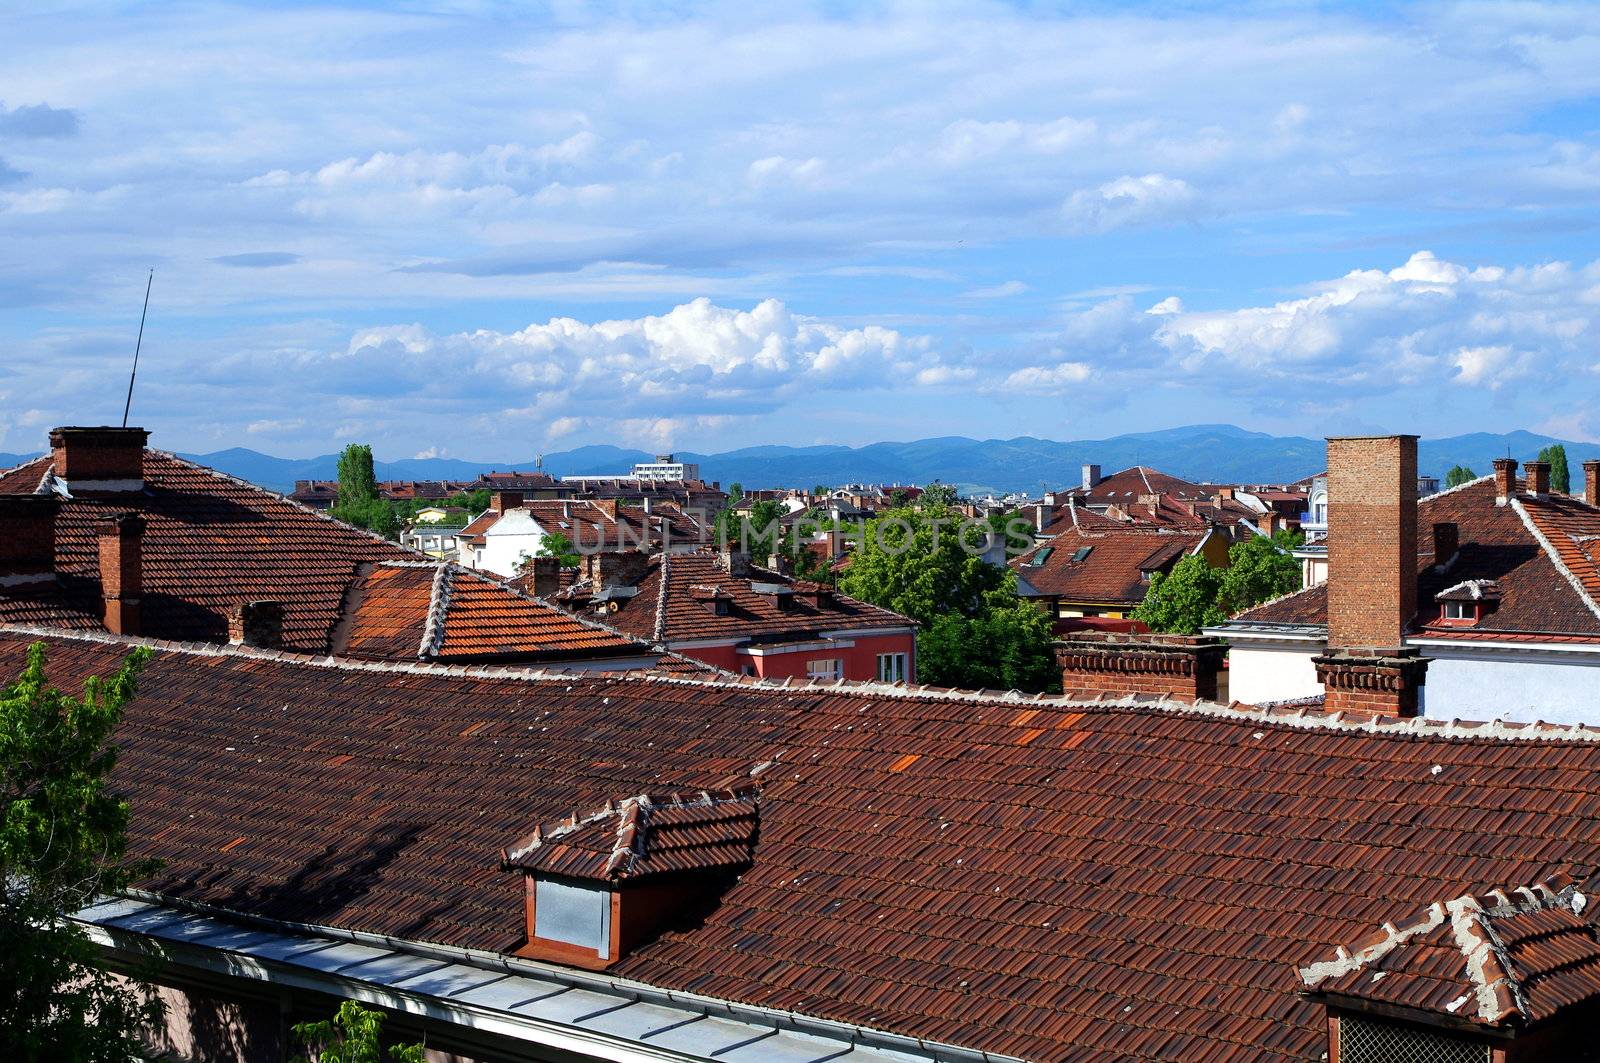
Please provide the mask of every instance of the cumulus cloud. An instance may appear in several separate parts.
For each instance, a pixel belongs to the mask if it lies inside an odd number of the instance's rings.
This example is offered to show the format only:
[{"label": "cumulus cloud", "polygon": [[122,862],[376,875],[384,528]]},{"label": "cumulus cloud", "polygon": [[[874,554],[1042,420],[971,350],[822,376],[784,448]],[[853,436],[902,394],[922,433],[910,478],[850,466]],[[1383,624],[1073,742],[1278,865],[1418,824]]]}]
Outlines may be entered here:
[{"label": "cumulus cloud", "polygon": [[8,108],[0,101],[0,136],[24,138],[61,138],[75,136],[79,131],[79,118],[74,110],[53,107],[43,103]]},{"label": "cumulus cloud", "polygon": [[1083,362],[1073,361],[1064,361],[1053,365],[1025,367],[1011,372],[1004,381],[1004,388],[1033,393],[1059,394],[1088,380],[1092,374],[1091,366]]},{"label": "cumulus cloud", "polygon": [[1078,231],[1105,232],[1124,227],[1170,221],[1190,215],[1197,198],[1195,192],[1185,180],[1151,172],[1142,176],[1121,176],[1092,189],[1084,189],[1074,192],[1062,207],[1062,214],[1069,227]]}]

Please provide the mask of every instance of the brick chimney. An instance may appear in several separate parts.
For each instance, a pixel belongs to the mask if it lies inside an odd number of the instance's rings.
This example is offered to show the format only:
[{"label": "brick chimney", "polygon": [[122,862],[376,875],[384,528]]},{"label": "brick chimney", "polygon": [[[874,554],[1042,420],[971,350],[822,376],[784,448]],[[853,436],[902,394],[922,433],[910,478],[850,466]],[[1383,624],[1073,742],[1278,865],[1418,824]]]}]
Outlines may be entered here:
[{"label": "brick chimney", "polygon": [[267,649],[277,649],[282,647],[283,607],[281,602],[273,600],[245,601],[231,608],[228,613],[229,639],[230,644]]},{"label": "brick chimney", "polygon": [[589,579],[601,587],[636,587],[648,571],[651,555],[643,551],[626,550],[589,554],[584,559]]},{"label": "brick chimney", "polygon": [[1328,439],[1329,556],[1327,653],[1314,659],[1319,681],[1325,685],[1325,709],[1371,716],[1417,715],[1427,661],[1403,645],[1405,632],[1417,609],[1417,436],[1399,435],[1382,437],[1341,437]]},{"label": "brick chimney", "polygon": [[1075,632],[1052,644],[1056,660],[1062,671],[1062,689],[1067,692],[1088,695],[1106,693],[1118,696],[1130,694],[1158,695],[1182,701],[1216,700],[1219,693],[1219,678],[1228,648],[1222,640],[1209,636]]},{"label": "brick chimney", "polygon": [[1584,461],[1582,466],[1584,474],[1584,490],[1583,497],[1589,506],[1600,507],[1600,460],[1592,459]]},{"label": "brick chimney", "polygon": [[56,519],[60,501],[59,495],[52,494],[0,495],[0,588],[48,582],[54,579]]},{"label": "brick chimney", "polygon": [[51,430],[49,437],[55,474],[68,482],[69,490],[75,492],[118,493],[143,491],[143,455],[149,432],[140,428],[94,427],[58,427]]},{"label": "brick chimney", "polygon": [[145,527],[144,519],[134,512],[109,518],[97,528],[99,572],[102,596],[103,624],[110,633],[122,635],[137,635],[141,633],[140,615],[142,587],[142,537]]},{"label": "brick chimney", "polygon": [[551,556],[540,556],[529,559],[528,568],[529,577],[528,586],[532,594],[539,597],[548,597],[558,592],[560,588],[560,558]]},{"label": "brick chimney", "polygon": [[734,577],[746,577],[750,574],[752,561],[748,552],[729,548],[724,548],[719,551],[718,558],[718,565],[725,572]]},{"label": "brick chimney", "polygon": [[497,513],[503,513],[509,510],[518,508],[523,504],[524,496],[520,491],[498,490],[491,493],[490,498],[490,509]]},{"label": "brick chimney", "polygon": [[1541,461],[1529,461],[1523,465],[1526,479],[1525,487],[1528,493],[1538,498],[1543,498],[1548,496],[1550,492],[1550,463]]},{"label": "brick chimney", "polygon": [[1447,564],[1459,551],[1459,528],[1455,522],[1435,522],[1432,529],[1434,565],[1441,566]]},{"label": "brick chimney", "polygon": [[1493,461],[1494,476],[1496,487],[1496,504],[1503,506],[1515,493],[1517,463],[1513,458],[1498,458]]}]

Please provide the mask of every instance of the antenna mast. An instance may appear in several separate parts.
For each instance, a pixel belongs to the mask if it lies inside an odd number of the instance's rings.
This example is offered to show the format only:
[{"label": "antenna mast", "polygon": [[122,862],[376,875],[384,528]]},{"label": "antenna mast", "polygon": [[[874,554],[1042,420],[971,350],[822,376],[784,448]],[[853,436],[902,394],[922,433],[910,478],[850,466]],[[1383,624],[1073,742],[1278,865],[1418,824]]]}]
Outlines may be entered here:
[{"label": "antenna mast", "polygon": [[131,400],[135,382],[140,351],[142,344],[142,335],[145,325],[151,289],[153,282],[153,267],[148,277],[146,290],[133,363],[122,422],[122,427],[126,429],[131,405]]}]

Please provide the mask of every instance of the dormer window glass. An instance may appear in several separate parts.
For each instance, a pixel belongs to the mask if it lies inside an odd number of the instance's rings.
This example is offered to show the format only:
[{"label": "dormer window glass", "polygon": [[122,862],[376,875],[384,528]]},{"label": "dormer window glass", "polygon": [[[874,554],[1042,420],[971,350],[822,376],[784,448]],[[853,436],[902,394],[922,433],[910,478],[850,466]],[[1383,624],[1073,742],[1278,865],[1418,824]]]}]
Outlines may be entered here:
[{"label": "dormer window glass", "polygon": [[1477,612],[1478,608],[1476,604],[1471,602],[1454,600],[1448,600],[1442,603],[1441,618],[1448,621],[1463,622],[1475,622],[1478,618]]}]

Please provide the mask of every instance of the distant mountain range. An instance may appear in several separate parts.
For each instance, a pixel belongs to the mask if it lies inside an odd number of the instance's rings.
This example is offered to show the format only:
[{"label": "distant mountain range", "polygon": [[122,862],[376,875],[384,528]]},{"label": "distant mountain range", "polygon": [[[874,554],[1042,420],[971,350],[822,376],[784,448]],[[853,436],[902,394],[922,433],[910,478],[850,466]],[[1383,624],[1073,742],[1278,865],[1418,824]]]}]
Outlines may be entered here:
[{"label": "distant mountain range", "polygon": [[[864,482],[925,483],[938,479],[970,492],[1040,492],[1042,488],[1063,488],[1080,482],[1082,464],[1098,463],[1107,474],[1139,463],[1196,481],[1258,483],[1293,481],[1325,468],[1325,444],[1322,439],[1274,436],[1227,425],[1197,425],[1160,431],[1124,434],[1106,439],[1063,442],[1027,437],[981,440],[955,436],[860,446],[759,446],[715,454],[677,453],[680,460],[699,463],[704,477],[727,486],[735,481],[747,488]],[[1600,445],[1567,441],[1522,431],[1501,434],[1485,433],[1421,440],[1419,460],[1422,473],[1440,476],[1457,463],[1486,475],[1494,458],[1507,455],[1528,461],[1546,444],[1565,443],[1575,483],[1581,475],[1580,461],[1600,456]],[[277,491],[290,491],[296,479],[335,479],[337,454],[301,459],[278,458],[242,447],[185,457]],[[470,479],[485,471],[534,468],[533,457],[481,463],[447,457],[376,462],[379,479]],[[555,476],[626,474],[634,463],[651,459],[647,452],[600,445],[543,455],[543,468]],[[10,467],[29,456],[0,454],[0,467]]]}]

